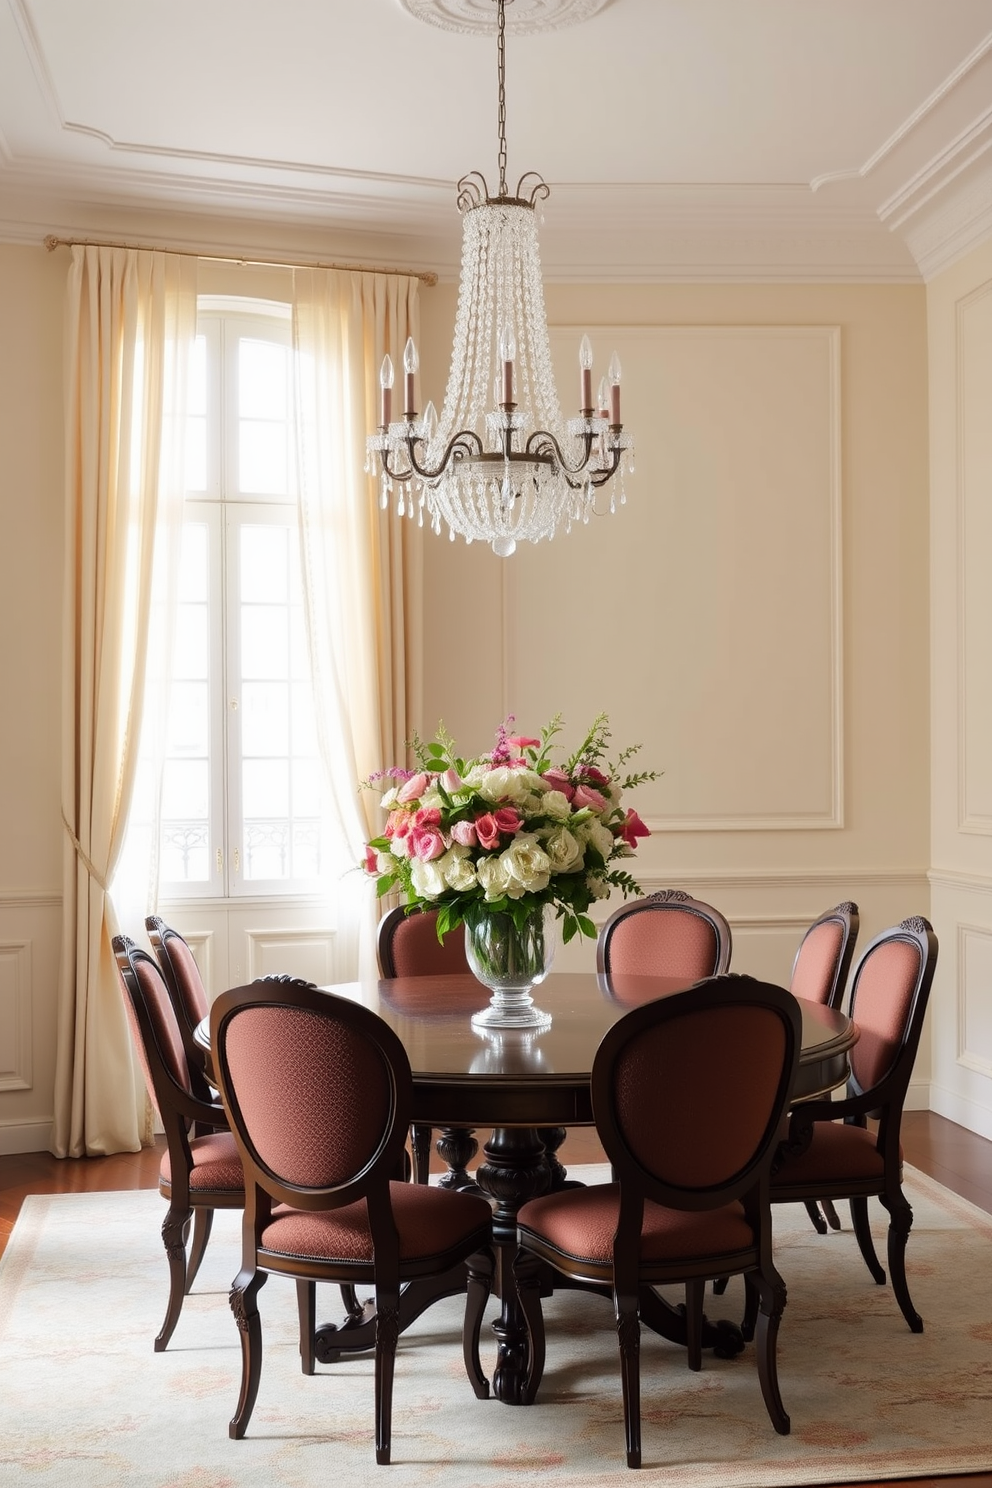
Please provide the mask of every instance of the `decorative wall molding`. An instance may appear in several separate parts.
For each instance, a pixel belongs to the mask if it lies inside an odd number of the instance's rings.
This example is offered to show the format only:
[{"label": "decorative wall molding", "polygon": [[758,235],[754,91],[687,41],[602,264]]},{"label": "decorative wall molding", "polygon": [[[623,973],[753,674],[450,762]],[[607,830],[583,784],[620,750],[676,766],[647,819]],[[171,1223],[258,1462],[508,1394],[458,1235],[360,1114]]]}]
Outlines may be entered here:
[{"label": "decorative wall molding", "polygon": [[[992,441],[988,434],[988,397],[992,391],[992,343],[985,335],[992,326],[992,284],[990,280],[959,300],[955,307],[956,442],[955,461],[957,540],[956,556],[957,630],[956,646],[957,666],[958,823],[960,832],[992,836],[992,748],[992,683],[988,671],[987,624],[992,618],[985,560],[989,530],[988,488],[992,477]],[[975,329],[985,364],[977,369],[969,353],[969,331]],[[983,374],[983,383],[975,388],[970,380]],[[976,604],[985,606],[977,618],[974,612]],[[971,453],[976,446],[979,451],[977,462]],[[974,799],[984,793],[984,804]]]},{"label": "decorative wall molding", "polygon": [[[989,972],[992,967],[992,926],[979,926],[958,920],[956,931],[955,986],[957,1011],[957,1061],[960,1066],[992,1081],[992,1018],[988,1011]],[[982,963],[976,976],[974,961],[976,949]],[[985,1047],[975,1047],[980,1040]]]},{"label": "decorative wall molding", "polygon": [[930,884],[937,887],[980,894],[992,894],[992,874],[965,873],[957,870],[931,868],[927,875]]},{"label": "decorative wall molding", "polygon": [[[289,963],[300,968],[295,974],[307,977],[319,985],[333,984],[336,980],[336,932],[329,928],[302,927],[285,929],[249,929],[244,933],[247,950],[247,979],[251,980],[271,973],[284,971]],[[287,950],[292,960],[286,959]]]},{"label": "decorative wall molding", "polygon": [[31,945],[28,940],[0,940],[0,1091],[27,1090],[33,1087],[32,1038],[32,980]]}]

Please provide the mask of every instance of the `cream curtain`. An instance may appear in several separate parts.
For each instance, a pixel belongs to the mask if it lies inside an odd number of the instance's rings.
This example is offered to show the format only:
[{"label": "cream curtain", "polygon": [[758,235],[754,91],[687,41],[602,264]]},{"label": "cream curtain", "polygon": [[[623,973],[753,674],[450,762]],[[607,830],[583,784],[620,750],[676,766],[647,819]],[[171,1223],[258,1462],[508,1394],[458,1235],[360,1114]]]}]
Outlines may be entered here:
[{"label": "cream curtain", "polygon": [[67,293],[65,425],[66,435],[62,805],[64,829],[63,934],[58,1010],[56,1080],[52,1151],[60,1157],[136,1150],[151,1137],[150,1115],[137,1072],[110,940],[118,927],[108,889],[121,851],[137,765],[148,637],[155,600],[177,555],[182,515],[182,460],[185,383],[196,322],[196,260],[160,252],[74,246]]},{"label": "cream curtain", "polygon": [[365,473],[365,439],[378,422],[378,369],[386,351],[399,362],[407,337],[419,332],[418,281],[413,277],[303,268],[294,272],[294,337],[297,354],[301,464],[300,522],[304,596],[321,747],[342,832],[342,871],[338,886],[338,936],[342,951],[341,974],[370,971],[374,965],[375,898],[371,883],[359,869],[366,837],[380,829],[376,793],[359,791],[359,783],[381,768],[404,761],[421,684],[421,538],[417,525],[379,508],[374,481]]}]

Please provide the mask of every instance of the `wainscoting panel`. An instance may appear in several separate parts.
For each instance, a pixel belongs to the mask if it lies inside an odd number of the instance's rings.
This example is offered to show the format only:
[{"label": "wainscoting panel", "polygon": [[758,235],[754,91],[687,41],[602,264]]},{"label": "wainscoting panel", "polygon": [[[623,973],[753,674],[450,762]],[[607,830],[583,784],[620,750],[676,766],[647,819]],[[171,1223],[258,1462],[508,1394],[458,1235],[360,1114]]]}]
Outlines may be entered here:
[{"label": "wainscoting panel", "polygon": [[27,941],[0,941],[0,1091],[31,1089],[32,1082],[31,993],[32,989],[31,948]]},{"label": "wainscoting panel", "polygon": [[959,651],[958,704],[960,826],[963,831],[992,834],[992,671],[989,666],[989,637],[992,632],[992,586],[989,582],[989,556],[992,551],[992,504],[989,500],[989,481],[992,469],[992,327],[992,284],[985,284],[957,305],[957,456]]},{"label": "wainscoting panel", "polygon": [[941,873],[931,873],[934,927],[941,945],[932,998],[931,1024],[933,1035],[931,1109],[969,1129],[992,1139],[992,913],[992,878]]},{"label": "wainscoting panel", "polygon": [[55,895],[28,892],[0,895],[0,1153],[22,1153],[47,1150],[50,1138],[54,1093],[56,1011],[61,933],[61,900]]}]

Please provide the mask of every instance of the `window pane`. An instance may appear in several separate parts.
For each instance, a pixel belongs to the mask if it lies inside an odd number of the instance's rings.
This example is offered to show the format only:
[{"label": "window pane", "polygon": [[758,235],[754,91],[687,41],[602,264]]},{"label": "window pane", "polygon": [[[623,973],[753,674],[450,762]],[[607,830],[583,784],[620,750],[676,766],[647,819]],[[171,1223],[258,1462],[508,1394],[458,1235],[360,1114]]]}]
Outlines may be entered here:
[{"label": "window pane", "polygon": [[289,349],[279,343],[242,337],[239,342],[239,415],[241,419],[252,418],[270,419],[275,416],[285,421],[287,406],[288,368]]},{"label": "window pane", "polygon": [[185,604],[180,606],[177,616],[173,647],[173,675],[177,677],[206,679],[208,672],[209,643],[208,632],[208,609],[206,604]]},{"label": "window pane", "polygon": [[286,430],[282,426],[242,421],[239,433],[239,466],[241,491],[279,496],[286,496],[290,490],[289,455]]},{"label": "window pane", "polygon": [[206,336],[200,335],[195,338],[191,354],[187,392],[187,417],[185,456],[186,464],[186,488],[191,491],[205,491],[207,486],[207,358]]},{"label": "window pane", "polygon": [[161,845],[161,877],[163,881],[184,883],[205,882],[209,880],[209,853],[208,830],[206,824],[186,823],[163,823]]},{"label": "window pane", "polygon": [[207,523],[186,518],[183,523],[178,581],[178,598],[180,602],[205,602],[209,595],[208,563],[209,559],[209,536]]},{"label": "window pane", "polygon": [[209,798],[207,768],[206,760],[174,760],[166,760],[163,772],[163,787],[162,810],[163,820],[174,821],[190,819],[205,823],[208,817],[208,802]]},{"label": "window pane", "polygon": [[240,527],[240,589],[242,602],[285,603],[289,597],[289,574],[288,557],[290,528],[277,525],[245,524]]},{"label": "window pane", "polygon": [[208,690],[206,682],[183,682],[175,681],[170,689],[167,750],[170,756],[196,757],[205,763],[209,747]]},{"label": "window pane", "polygon": [[242,691],[242,752],[244,757],[284,755],[289,751],[289,726],[288,685],[282,682],[250,682],[244,684]]},{"label": "window pane", "polygon": [[311,686],[308,680],[306,683],[294,683],[292,687],[292,751],[295,757],[303,756],[314,757],[318,756],[318,747]]},{"label": "window pane", "polygon": [[243,678],[281,678],[288,676],[288,616],[285,609],[275,606],[242,605],[242,631],[241,668]]},{"label": "window pane", "polygon": [[293,792],[293,815],[295,819],[306,817],[319,818],[321,810],[321,772],[317,760],[296,760],[293,764],[292,772]]},{"label": "window pane", "polygon": [[285,821],[275,822],[246,822],[244,878],[248,881],[256,880],[283,880],[289,878],[291,871],[290,840],[289,824]]},{"label": "window pane", "polygon": [[288,815],[289,801],[288,763],[284,760],[245,760],[242,767],[243,790],[243,810],[247,829],[249,819],[270,818],[284,818]]}]

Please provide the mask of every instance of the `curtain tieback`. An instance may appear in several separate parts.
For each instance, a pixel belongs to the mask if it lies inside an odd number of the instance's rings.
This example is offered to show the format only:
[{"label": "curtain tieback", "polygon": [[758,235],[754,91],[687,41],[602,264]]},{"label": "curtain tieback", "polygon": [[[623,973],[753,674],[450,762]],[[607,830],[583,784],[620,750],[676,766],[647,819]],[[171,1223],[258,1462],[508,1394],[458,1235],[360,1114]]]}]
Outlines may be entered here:
[{"label": "curtain tieback", "polygon": [[83,848],[71,825],[63,812],[62,816],[63,824],[70,838],[76,854],[90,876],[105,894],[109,894],[109,888],[103,877]]}]

